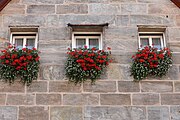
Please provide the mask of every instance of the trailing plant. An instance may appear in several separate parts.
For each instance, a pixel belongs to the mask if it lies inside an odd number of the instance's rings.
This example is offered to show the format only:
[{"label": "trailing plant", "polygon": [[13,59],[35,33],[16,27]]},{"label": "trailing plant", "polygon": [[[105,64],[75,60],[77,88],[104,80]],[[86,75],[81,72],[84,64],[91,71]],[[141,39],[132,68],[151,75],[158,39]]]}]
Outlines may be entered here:
[{"label": "trailing plant", "polygon": [[106,68],[109,64],[109,62],[111,62],[110,56],[111,52],[110,53],[110,49],[108,46],[108,51],[101,50],[97,50],[96,48],[89,49],[85,46],[84,48],[74,49],[73,50],[69,48],[68,49],[68,53],[67,51],[68,56],[67,61],[65,65],[66,76],[70,79],[68,80],[75,83],[75,84],[82,83],[88,79],[90,79],[93,84],[97,78],[99,78],[102,73],[105,67]]},{"label": "trailing plant", "polygon": [[169,69],[172,64],[172,54],[169,48],[165,48],[161,50],[159,50],[156,48],[148,46],[145,47],[137,52],[136,54],[132,56],[132,59],[133,63],[131,67],[131,74],[133,77],[135,81],[139,81],[145,78],[147,78],[147,76],[154,76],[161,77],[167,74],[167,73]]},{"label": "trailing plant", "polygon": [[21,49],[17,49],[11,45],[9,45],[8,48],[5,49],[1,51],[0,62],[0,78],[5,80],[6,81],[10,83],[13,83],[16,78],[20,77],[21,81],[25,84],[30,85],[33,80],[37,79],[39,70],[39,63],[40,65],[39,58],[40,58],[38,54],[39,52],[35,48],[31,49],[25,48]]}]

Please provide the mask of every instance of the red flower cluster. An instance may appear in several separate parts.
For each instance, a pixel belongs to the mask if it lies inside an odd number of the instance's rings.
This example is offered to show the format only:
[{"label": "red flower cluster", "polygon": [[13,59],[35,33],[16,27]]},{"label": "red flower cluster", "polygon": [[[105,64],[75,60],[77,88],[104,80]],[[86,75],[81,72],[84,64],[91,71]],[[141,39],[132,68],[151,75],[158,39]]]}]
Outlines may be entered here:
[{"label": "red flower cluster", "polygon": [[17,70],[27,70],[27,65],[32,62],[39,62],[39,58],[40,58],[37,53],[39,52],[34,48],[32,50],[30,49],[24,48],[21,50],[13,49],[12,45],[8,45],[10,46],[6,49],[1,51],[2,53],[2,55],[0,57],[0,64],[2,64],[14,67]]},{"label": "red flower cluster", "polygon": [[164,48],[163,50],[158,51],[157,48],[154,48],[146,46],[144,49],[140,50],[136,53],[137,54],[132,56],[132,57],[135,62],[139,62],[144,64],[144,66],[151,68],[157,68],[159,64],[159,62],[163,60],[165,57],[166,56],[171,58],[171,53],[169,49],[168,48]]},{"label": "red flower cluster", "polygon": [[[98,50],[95,48],[89,49],[88,50],[86,46],[85,45],[84,49],[75,49],[74,51],[70,49],[67,49],[70,51],[66,53],[73,59],[75,59],[76,63],[78,63],[84,71],[95,69],[93,70],[101,70],[103,66],[107,66],[111,61],[108,57],[109,53],[104,51],[105,50]],[[110,50],[110,48],[107,49]]]}]

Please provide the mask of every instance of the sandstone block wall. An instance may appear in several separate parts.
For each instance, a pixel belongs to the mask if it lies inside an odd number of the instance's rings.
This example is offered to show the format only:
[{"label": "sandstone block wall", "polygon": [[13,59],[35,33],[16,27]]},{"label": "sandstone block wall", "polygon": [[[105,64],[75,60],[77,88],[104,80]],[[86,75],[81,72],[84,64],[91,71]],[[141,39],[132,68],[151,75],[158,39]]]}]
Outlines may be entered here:
[{"label": "sandstone block wall", "polygon": [[[0,120],[180,120],[180,9],[169,0],[12,0],[0,13],[0,47],[3,47],[4,43],[9,40],[9,26],[39,26],[39,37],[38,48],[41,52],[41,66],[38,80],[33,82],[31,86],[24,86],[17,81],[10,86],[8,83],[0,82]],[[112,48],[112,54],[114,61],[110,65],[104,75],[92,86],[88,81],[82,85],[78,85],[68,84],[67,78],[64,75],[64,64],[66,60],[66,50],[71,44],[71,30],[67,27],[67,23],[80,24],[99,24],[108,22],[110,26],[103,31],[103,47],[106,48],[108,46]],[[131,62],[131,55],[138,49],[138,30],[137,25],[160,25],[167,26],[166,31],[166,38],[167,44],[174,52],[173,57],[174,63],[167,76],[160,79],[150,78],[139,83],[133,82],[133,79],[130,75],[129,69]]]}]

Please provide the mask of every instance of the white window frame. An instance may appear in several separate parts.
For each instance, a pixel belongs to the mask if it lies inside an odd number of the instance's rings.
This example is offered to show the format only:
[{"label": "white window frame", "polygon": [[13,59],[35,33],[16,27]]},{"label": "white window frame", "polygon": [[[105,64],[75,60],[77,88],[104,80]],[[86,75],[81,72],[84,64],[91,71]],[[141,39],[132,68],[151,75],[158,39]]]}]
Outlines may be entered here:
[{"label": "white window frame", "polygon": [[[94,38],[100,39],[99,40],[99,50],[102,50],[102,32],[73,32],[72,35],[72,47],[73,49],[76,48],[76,39],[80,38],[81,40],[82,38],[86,40],[86,45],[88,49],[89,47],[89,39]],[[98,34],[101,36],[88,36],[88,35],[92,35],[90,34]],[[85,34],[86,34],[86,36],[75,36],[75,34],[80,34],[78,35]]]},{"label": "white window frame", "polygon": [[[161,44],[161,48],[167,47],[166,46],[165,37],[164,32],[139,32],[139,34],[145,34],[143,36],[139,35],[138,39],[139,37],[139,49],[142,49],[141,44],[141,38],[148,38],[149,40],[149,46],[153,47],[152,43],[152,39],[155,38],[160,38]],[[150,35],[148,34],[152,34],[155,36]],[[157,36],[155,35],[158,34]],[[163,35],[158,35],[161,34]]]},{"label": "white window frame", "polygon": [[[10,38],[10,43],[14,45],[15,43],[15,39],[19,38],[23,38],[23,48],[26,48],[26,42],[28,38],[35,38],[35,47],[37,50],[38,44],[38,33],[36,32],[12,32]],[[35,34],[35,36],[25,36],[28,34]],[[22,36],[12,36],[15,34],[19,34]]]}]

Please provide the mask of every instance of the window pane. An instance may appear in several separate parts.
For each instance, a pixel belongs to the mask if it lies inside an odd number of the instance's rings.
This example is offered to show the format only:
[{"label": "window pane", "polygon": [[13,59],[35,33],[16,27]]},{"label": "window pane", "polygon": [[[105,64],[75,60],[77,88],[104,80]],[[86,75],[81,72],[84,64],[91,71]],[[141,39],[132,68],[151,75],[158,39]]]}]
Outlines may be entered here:
[{"label": "window pane", "polygon": [[84,48],[84,47],[86,44],[85,40],[86,42],[86,40],[82,38],[77,38],[76,41],[76,48]]},{"label": "window pane", "polygon": [[149,46],[149,38],[140,38],[140,42],[143,49],[145,46]]},{"label": "window pane", "polygon": [[161,42],[160,38],[152,38],[152,44],[153,44],[155,48],[161,49]]},{"label": "window pane", "polygon": [[23,38],[15,38],[15,45],[17,49],[22,49],[23,47]]},{"label": "window pane", "polygon": [[35,38],[27,38],[26,44],[28,49],[33,49],[31,48],[35,47]]},{"label": "window pane", "polygon": [[99,39],[95,38],[90,38],[89,41],[89,47],[90,49],[94,47],[98,49],[99,49]]}]

